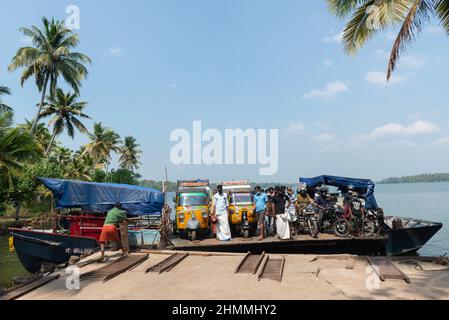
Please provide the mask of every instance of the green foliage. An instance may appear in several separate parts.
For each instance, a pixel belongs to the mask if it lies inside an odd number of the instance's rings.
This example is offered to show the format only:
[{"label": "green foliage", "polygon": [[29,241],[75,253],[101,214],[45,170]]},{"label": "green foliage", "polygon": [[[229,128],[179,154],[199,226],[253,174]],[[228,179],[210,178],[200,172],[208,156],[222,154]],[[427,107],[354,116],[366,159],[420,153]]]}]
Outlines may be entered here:
[{"label": "green foliage", "polygon": [[139,148],[140,146],[134,137],[129,136],[125,138],[124,145],[120,147],[120,155],[121,155],[119,160],[121,169],[129,170],[133,172],[138,169],[140,165],[139,158],[142,153]]},{"label": "green foliage", "polygon": [[88,132],[87,128],[84,125],[79,118],[91,119],[88,115],[82,112],[87,107],[87,102],[77,102],[77,94],[64,93],[63,90],[58,88],[55,94],[48,97],[43,110],[40,115],[41,118],[52,117],[49,122],[49,125],[53,126],[53,134],[46,150],[46,154],[49,153],[56,137],[63,133],[66,129],[69,136],[74,139],[76,129],[82,133]]},{"label": "green foliage", "polygon": [[343,32],[343,43],[347,53],[354,54],[368,42],[373,36],[389,28],[393,28],[400,27],[395,41],[392,48],[388,66],[387,79],[389,79],[395,69],[401,54],[405,53],[417,34],[421,32],[423,25],[435,18],[440,20],[444,29],[449,33],[449,0],[340,0],[327,0],[329,10],[339,18],[343,18],[352,14]]},{"label": "green foliage", "polygon": [[0,200],[3,204],[3,208],[0,208],[1,212],[5,210],[5,205],[8,204],[14,206],[24,203],[39,202],[45,198],[49,198],[49,193],[42,186],[37,179],[38,177],[61,178],[63,177],[63,172],[57,164],[46,161],[40,161],[32,164],[26,164],[19,168],[15,168],[10,171],[6,180],[0,187]]},{"label": "green foliage", "polygon": [[140,177],[140,175],[136,174],[131,171],[124,169],[118,169],[107,174],[105,183],[106,182],[133,185],[138,185],[138,180]]},{"label": "green foliage", "polygon": [[2,102],[1,96],[4,95],[10,95],[11,93],[9,88],[2,86],[0,86],[0,112],[10,112],[12,111],[11,107],[10,107]]},{"label": "green foliage", "polygon": [[92,177],[92,181],[95,182],[102,183],[106,182],[107,177],[107,173],[103,170],[98,169],[96,170],[95,170]]},{"label": "green foliage", "polygon": [[381,184],[388,184],[411,183],[426,183],[445,182],[449,182],[449,173],[437,173],[435,174],[424,174],[411,176],[401,177],[394,177],[383,180],[377,183]]},{"label": "green foliage", "polygon": [[115,132],[112,129],[104,127],[101,122],[94,124],[94,132],[89,134],[90,140],[92,141],[85,146],[84,154],[87,154],[94,160],[95,164],[98,164],[106,166],[109,164],[111,157],[111,152],[120,152],[120,142],[121,144],[120,136]]},{"label": "green foliage", "polygon": [[21,79],[21,85],[30,78],[34,77],[37,88],[42,94],[41,99],[36,117],[33,122],[31,133],[34,134],[44,102],[48,85],[50,88],[50,94],[53,95],[57,89],[58,80],[61,76],[70,87],[79,95],[81,85],[81,81],[87,77],[88,73],[87,69],[84,64],[91,63],[90,58],[81,53],[72,51],[79,43],[79,37],[64,25],[63,21],[48,20],[45,16],[42,20],[42,29],[35,26],[28,28],[21,28],[20,31],[32,41],[33,46],[19,48],[16,54],[13,58],[8,68],[10,72],[23,68]]},{"label": "green foliage", "polygon": [[[139,185],[145,187],[154,189],[162,191],[163,189],[163,182],[161,181],[145,180],[141,180],[140,182],[139,180]],[[177,183],[168,181],[167,184],[167,192],[176,192],[177,188]]]}]

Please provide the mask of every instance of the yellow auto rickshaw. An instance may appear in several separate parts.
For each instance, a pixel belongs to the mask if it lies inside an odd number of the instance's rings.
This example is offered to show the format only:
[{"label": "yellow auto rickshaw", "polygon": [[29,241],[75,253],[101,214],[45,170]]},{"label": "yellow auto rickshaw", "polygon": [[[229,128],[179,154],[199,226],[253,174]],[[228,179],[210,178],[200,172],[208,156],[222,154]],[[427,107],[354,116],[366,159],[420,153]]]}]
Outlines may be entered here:
[{"label": "yellow auto rickshaw", "polygon": [[255,204],[254,201],[254,192],[248,181],[238,181],[234,182],[223,182],[223,191],[228,194],[229,210],[230,215],[229,218],[231,229],[235,235],[240,235],[246,238],[253,236],[256,234],[258,224],[257,215],[254,209]]},{"label": "yellow auto rickshaw", "polygon": [[211,191],[208,180],[194,180],[192,181],[178,181],[178,186],[176,195],[174,199],[176,211],[176,220],[175,229],[181,238],[189,238],[194,242],[200,234],[205,235],[210,233],[210,215]]}]

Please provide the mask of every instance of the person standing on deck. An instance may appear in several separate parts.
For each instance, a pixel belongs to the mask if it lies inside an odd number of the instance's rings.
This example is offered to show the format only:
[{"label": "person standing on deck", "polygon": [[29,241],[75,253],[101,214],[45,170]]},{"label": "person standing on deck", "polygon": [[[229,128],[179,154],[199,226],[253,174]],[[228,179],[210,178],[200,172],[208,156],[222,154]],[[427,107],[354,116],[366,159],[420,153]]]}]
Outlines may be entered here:
[{"label": "person standing on deck", "polygon": [[289,203],[291,204],[287,207],[287,211],[289,215],[290,226],[291,232],[293,236],[296,234],[296,225],[297,221],[296,210],[296,198],[293,191],[292,187],[288,187],[286,196],[289,198]]},{"label": "person standing on deck", "polygon": [[290,218],[289,214],[286,210],[286,208],[290,207],[291,203],[290,199],[285,193],[283,188],[279,187],[275,192],[275,194],[272,199],[272,204],[273,210],[276,215],[276,222],[275,220],[277,235],[280,240],[287,240],[291,239],[290,227],[289,224]]},{"label": "person standing on deck", "polygon": [[124,248],[120,236],[119,231],[120,223],[128,221],[126,211],[121,210],[121,203],[116,203],[114,208],[109,211],[106,218],[100,237],[101,256],[99,261],[103,261],[105,257],[105,244],[115,241],[119,243],[120,248],[122,251],[122,255],[125,256],[129,254]]},{"label": "person standing on deck", "polygon": [[214,197],[214,215],[216,216],[217,222],[216,232],[217,234],[217,240],[222,241],[230,241],[232,237],[229,222],[229,208],[228,195],[223,192],[223,186],[219,185],[217,188],[217,192]]},{"label": "person standing on deck", "polygon": [[267,234],[271,236],[275,236],[276,232],[275,213],[273,209],[272,203],[272,199],[274,195],[274,187],[269,187],[266,193],[267,195],[267,205],[266,220],[266,224]]},{"label": "person standing on deck", "polygon": [[254,200],[255,204],[254,211],[256,212],[260,231],[260,235],[258,239],[260,241],[264,240],[265,236],[265,218],[267,210],[267,205],[268,199],[267,195],[263,192],[260,186],[255,187],[256,195],[254,196]]}]

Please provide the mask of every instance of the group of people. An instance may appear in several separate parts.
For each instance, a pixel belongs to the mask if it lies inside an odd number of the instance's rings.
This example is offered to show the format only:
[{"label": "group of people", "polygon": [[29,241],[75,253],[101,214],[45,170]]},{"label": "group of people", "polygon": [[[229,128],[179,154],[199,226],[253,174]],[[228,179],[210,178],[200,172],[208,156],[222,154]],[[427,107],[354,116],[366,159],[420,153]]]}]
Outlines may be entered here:
[{"label": "group of people", "polygon": [[[332,203],[329,197],[329,190],[325,186],[318,188],[312,198],[306,186],[302,186],[295,194],[291,187],[270,187],[265,191],[259,186],[255,187],[254,204],[254,211],[257,215],[259,234],[258,241],[264,240],[266,236],[272,236],[277,235],[280,240],[290,240],[295,229],[291,227],[298,221],[298,217],[306,206],[313,205],[319,209],[319,218],[318,225],[322,225],[321,224],[325,211]],[[213,212],[212,219],[214,226],[216,236],[218,241],[230,241],[232,237],[229,219],[229,203],[228,196],[223,190],[223,185],[218,185],[212,201]],[[128,219],[126,211],[122,210],[121,204],[117,203],[113,209],[108,212],[100,239],[101,249],[101,260],[104,259],[105,243],[113,241],[117,241],[121,244],[119,232],[119,224],[125,222],[129,222],[133,219]],[[354,191],[354,187],[350,186],[345,191],[343,207],[344,207],[344,217],[349,219],[351,215],[360,214],[363,204],[360,200],[360,196]],[[124,255],[127,255],[127,250],[120,245]]]},{"label": "group of people", "polygon": [[[264,240],[265,236],[272,236],[277,235],[280,240],[290,240],[296,231],[295,225],[298,221],[300,216],[305,208],[311,205],[318,209],[319,216],[318,221],[318,226],[321,226],[326,210],[330,208],[334,203],[329,195],[329,189],[325,186],[320,187],[313,191],[308,190],[307,186],[303,185],[297,190],[296,195],[291,187],[280,187],[270,188],[265,191],[259,186],[255,188],[256,193],[254,198],[255,204],[254,210],[257,213],[260,233],[259,240]],[[360,215],[363,208],[363,197],[358,194],[353,186],[349,186],[346,190],[340,190],[345,194],[343,202],[344,218],[350,219],[353,215]]]}]

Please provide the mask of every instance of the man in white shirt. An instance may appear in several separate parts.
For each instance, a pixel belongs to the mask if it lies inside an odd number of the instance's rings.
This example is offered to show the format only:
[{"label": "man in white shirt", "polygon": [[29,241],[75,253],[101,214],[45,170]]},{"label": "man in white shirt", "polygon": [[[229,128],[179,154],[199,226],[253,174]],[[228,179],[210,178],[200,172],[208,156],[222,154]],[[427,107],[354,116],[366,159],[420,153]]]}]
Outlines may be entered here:
[{"label": "man in white shirt", "polygon": [[223,193],[223,188],[220,184],[217,188],[217,192],[214,196],[214,212],[217,219],[217,240],[222,241],[230,241],[232,236],[231,237],[231,232],[229,222],[229,208],[228,197],[226,193]]}]

